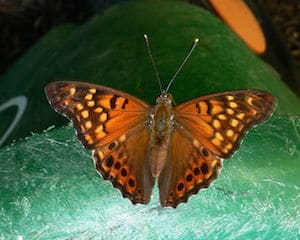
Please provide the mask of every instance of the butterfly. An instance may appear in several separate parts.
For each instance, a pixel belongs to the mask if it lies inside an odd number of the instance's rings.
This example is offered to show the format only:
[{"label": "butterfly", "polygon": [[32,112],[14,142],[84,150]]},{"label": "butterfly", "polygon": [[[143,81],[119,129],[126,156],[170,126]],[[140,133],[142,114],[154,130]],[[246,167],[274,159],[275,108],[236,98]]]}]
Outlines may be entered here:
[{"label": "butterfly", "polygon": [[[153,106],[127,93],[104,86],[83,82],[64,81],[52,82],[45,87],[45,93],[52,108],[72,121],[79,139],[86,148],[91,150],[96,170],[102,175],[105,180],[109,180],[115,188],[119,189],[124,197],[130,199],[133,204],[146,204],[150,201],[153,187],[157,181],[159,189],[160,202],[163,207],[171,207],[176,208],[179,203],[186,202],[190,196],[197,193],[201,188],[206,188],[217,178],[222,166],[223,159],[229,158],[239,147],[241,141],[248,130],[254,126],[268,119],[274,110],[275,106],[275,98],[267,92],[258,90],[247,90],[227,91],[195,98],[175,106],[172,95],[167,92],[171,83],[190,55],[197,43],[197,38],[191,49],[166,89],[161,91]],[[158,76],[149,45],[148,38],[144,35],[152,64]]]}]

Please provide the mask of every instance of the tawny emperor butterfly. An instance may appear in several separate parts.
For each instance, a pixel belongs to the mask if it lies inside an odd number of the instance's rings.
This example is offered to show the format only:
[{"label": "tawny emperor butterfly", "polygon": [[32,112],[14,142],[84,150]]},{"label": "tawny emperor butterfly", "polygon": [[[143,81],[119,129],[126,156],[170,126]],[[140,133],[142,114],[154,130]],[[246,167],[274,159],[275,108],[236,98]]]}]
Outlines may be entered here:
[{"label": "tawny emperor butterfly", "polygon": [[55,110],[71,119],[76,130],[79,139],[86,148],[93,150],[93,157],[96,169],[107,180],[122,192],[123,196],[129,198],[134,204],[139,203],[145,204],[149,202],[156,178],[158,182],[161,205],[175,208],[180,202],[186,202],[191,195],[196,193],[202,188],[207,188],[217,177],[222,167],[222,159],[230,157],[239,146],[241,140],[250,128],[266,120],[272,113],[275,107],[275,99],[267,92],[255,90],[228,91],[199,97],[174,106],[172,96],[167,93],[172,82],[191,54],[199,39],[195,40],[193,46],[176,72],[165,91],[161,88],[161,83],[151,53],[147,36],[145,35],[146,44],[156,73],[161,90],[154,107],[135,97],[123,92],[107,87],[88,83],[63,81],[50,83],[45,89],[47,97],[51,105]]}]

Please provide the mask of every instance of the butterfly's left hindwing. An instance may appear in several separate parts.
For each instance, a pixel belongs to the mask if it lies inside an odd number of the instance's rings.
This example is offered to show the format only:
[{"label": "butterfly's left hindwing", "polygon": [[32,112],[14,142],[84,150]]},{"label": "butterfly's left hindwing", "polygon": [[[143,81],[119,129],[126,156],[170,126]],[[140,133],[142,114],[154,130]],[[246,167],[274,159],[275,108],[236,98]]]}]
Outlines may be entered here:
[{"label": "butterfly's left hindwing", "polygon": [[188,133],[182,128],[176,128],[171,135],[169,153],[167,161],[158,181],[161,205],[176,208],[179,203],[186,202],[191,195],[198,193],[199,190],[203,188],[207,188],[217,177],[222,167],[222,159],[216,156],[208,150],[202,145],[197,142],[193,141],[193,136]]}]

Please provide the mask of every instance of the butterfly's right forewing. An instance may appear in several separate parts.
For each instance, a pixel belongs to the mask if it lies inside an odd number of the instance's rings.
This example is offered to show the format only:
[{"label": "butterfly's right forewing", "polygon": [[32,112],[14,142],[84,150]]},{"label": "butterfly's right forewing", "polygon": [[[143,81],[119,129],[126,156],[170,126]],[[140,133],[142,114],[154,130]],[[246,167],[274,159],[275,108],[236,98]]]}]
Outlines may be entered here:
[{"label": "butterfly's right forewing", "polygon": [[119,137],[129,132],[133,129],[142,125],[148,120],[151,107],[146,103],[126,93],[102,86],[88,83],[60,81],[51,83],[45,87],[46,94],[50,104],[56,111],[66,116],[72,121],[77,133],[79,139],[87,149],[94,149],[106,145]]}]

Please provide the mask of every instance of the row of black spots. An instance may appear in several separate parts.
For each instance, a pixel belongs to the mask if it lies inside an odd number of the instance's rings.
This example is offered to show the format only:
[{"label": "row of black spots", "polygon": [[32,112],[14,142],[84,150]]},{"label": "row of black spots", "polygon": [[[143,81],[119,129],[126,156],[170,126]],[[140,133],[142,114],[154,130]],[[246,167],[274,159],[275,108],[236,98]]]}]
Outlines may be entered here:
[{"label": "row of black spots", "polygon": [[[175,190],[170,192],[167,202],[165,205],[173,207],[175,207],[179,204],[183,202],[187,202],[188,199],[190,195],[198,193],[198,191],[202,188],[208,187],[208,183],[203,176],[203,181],[199,184],[196,185],[187,192],[185,190],[185,185],[186,181],[188,183],[195,180],[199,175],[205,175],[209,173],[209,168],[208,163],[204,162],[200,165],[202,166],[197,166],[192,169],[192,172],[186,175],[184,181],[180,181],[176,186]],[[204,155],[209,156],[209,155],[208,151],[204,148],[203,149]],[[182,195],[183,190],[184,191],[186,192]],[[174,194],[177,193],[179,194]]]},{"label": "row of black spots", "polygon": [[180,182],[176,185],[176,189],[172,190],[169,194],[169,196],[167,202],[168,204],[166,205],[170,206],[170,204],[173,204],[176,199],[177,194],[174,193],[177,192],[175,193],[179,192],[180,195],[181,193],[184,189],[185,187],[184,182],[180,181],[182,182]]},{"label": "row of black spots", "polygon": [[[175,208],[183,201],[179,201],[184,198],[184,194],[183,197],[178,197],[173,191],[171,192],[170,192],[169,196],[165,201],[161,202],[161,205],[164,207],[170,207]],[[186,200],[187,202],[187,199]]]},{"label": "row of black spots", "polygon": [[[134,178],[128,177],[130,173],[129,172],[123,165],[123,162],[119,160],[120,153],[115,153],[118,154],[117,160],[116,161],[112,155],[107,158],[104,160],[107,167],[111,169],[111,171],[115,171],[117,172],[116,176],[112,179],[109,179],[109,171],[106,177],[106,179],[110,180],[112,183],[114,187],[118,188],[121,192],[123,197],[126,198],[130,199],[133,204],[142,203],[147,203],[142,194],[142,193],[141,189],[135,189],[134,191],[130,191],[130,188],[135,188],[137,184]],[[123,183],[118,181],[119,177],[125,178],[126,182]]]},{"label": "row of black spots", "polygon": [[195,153],[193,157],[193,161],[191,162],[196,163],[197,163],[199,158],[200,157],[201,157],[205,159],[209,157],[210,155],[209,149],[208,151],[207,148],[206,148],[202,146],[201,146],[197,148],[195,148]]},{"label": "row of black spots", "polygon": [[119,161],[115,161],[114,157],[112,156],[114,155],[112,155],[108,156],[108,157],[104,159],[106,167],[110,168],[114,168],[116,170],[124,177],[128,176],[127,175],[127,170],[124,168],[122,168],[122,163]]},{"label": "row of black spots", "polygon": [[[118,176],[114,176],[110,174],[110,171],[116,170],[120,170],[120,174],[124,177],[128,176],[127,175],[127,170],[123,168],[121,168],[121,163],[118,161],[114,162],[114,157],[111,155],[109,156],[103,160],[106,167],[110,168],[112,170],[108,171],[105,171],[102,166],[100,161],[97,158],[96,164],[96,168],[101,174],[105,180],[107,180],[111,181],[114,187],[119,189],[121,192],[123,197],[130,199],[134,204],[138,203],[138,202],[142,203],[142,200],[138,201],[134,195],[135,194],[129,193],[131,192],[126,191],[126,187],[124,185],[117,181]],[[135,183],[133,179],[130,178],[128,182],[129,186],[134,187]]]},{"label": "row of black spots", "polygon": [[[209,168],[208,164],[204,161],[203,161],[200,166],[194,166],[192,173],[190,173],[187,175],[185,180],[188,182],[190,182],[192,181],[200,175],[200,174],[205,175],[209,172]],[[205,159],[209,157],[210,155],[209,151],[206,148],[202,147],[199,149],[197,149],[198,159],[200,155],[204,159]],[[194,162],[196,162],[198,161],[194,159]]]},{"label": "row of black spots", "polygon": [[183,203],[188,201],[189,197],[198,193],[201,189],[209,187],[209,182],[208,184],[206,180],[203,180],[203,181],[196,185],[191,189],[187,192],[185,194],[183,197],[177,199],[176,202],[178,204]]},{"label": "row of black spots", "polygon": [[[203,175],[207,175],[209,172],[209,167],[207,163],[203,162],[201,165],[201,166],[194,167],[193,171],[193,175],[192,172],[185,176],[185,181],[189,182],[194,181],[195,178],[201,174]],[[185,188],[185,183],[181,181],[177,184],[176,189],[178,192],[182,192]],[[170,196],[171,197],[174,193],[171,193]]]},{"label": "row of black spots", "polygon": [[[200,166],[197,166],[198,164],[195,166],[194,166],[192,171],[195,177],[199,176],[200,174],[205,175],[208,173],[209,169],[209,167],[208,165],[204,160]],[[209,157],[210,155],[209,151],[204,147],[199,147],[201,148],[196,148],[196,156],[193,157],[193,161],[191,162],[197,163],[200,156],[201,156],[202,159],[205,159]],[[190,177],[187,180],[186,178],[187,182],[189,179],[191,182]],[[187,176],[189,176],[188,174]]]},{"label": "row of black spots", "polygon": [[[194,170],[190,171],[185,175],[185,182],[189,183],[188,184],[195,181],[195,175],[193,171]],[[196,165],[194,164],[198,162],[197,161],[198,156],[196,156],[200,153],[195,153],[197,154],[193,154],[191,161],[187,162],[189,163],[189,169],[194,169],[192,168]],[[197,150],[198,152],[198,147]]]},{"label": "row of black spots", "polygon": [[[96,152],[94,154],[95,162],[95,166],[97,170],[98,171],[99,171],[105,180],[108,180],[113,181],[114,176],[109,173],[113,170],[111,169],[115,162],[113,156],[111,155],[103,159],[102,160]],[[108,167],[108,171],[107,169]]]},{"label": "row of black spots", "polygon": [[[176,202],[176,206],[177,205],[183,202],[187,202],[188,199],[191,195],[196,194],[202,189],[204,188],[208,188],[213,181],[215,181],[218,175],[219,171],[216,170],[216,168],[220,169],[221,167],[221,165],[219,163],[219,161],[213,169],[212,168],[212,173],[210,177],[207,179],[204,178],[202,182],[199,183],[194,187],[187,192],[181,197],[174,200],[172,201]],[[193,172],[194,172],[195,177],[196,176],[202,173],[203,174],[207,174],[209,171],[209,165],[208,167],[207,163],[204,163],[199,167],[195,167]],[[184,188],[184,184],[183,183],[179,183],[177,186],[177,191],[181,190],[181,192]],[[174,193],[172,192],[173,195],[171,195],[169,196],[173,197]],[[186,178],[189,178],[189,175],[187,175]]]},{"label": "row of black spots", "polygon": [[[111,155],[105,160],[106,162],[106,166],[110,168],[113,168],[118,171],[120,175],[124,178],[127,178],[129,174],[129,170],[124,167],[122,167],[122,163],[119,161],[115,161],[112,155]],[[134,188],[136,186],[136,182],[133,178],[129,177],[128,182],[129,187]]]},{"label": "row of black spots", "polygon": [[[209,183],[205,180],[198,184],[196,185],[187,192],[185,192],[185,194],[179,196],[175,195],[173,191],[169,194],[169,197],[166,202],[161,205],[165,206],[169,206],[175,208],[181,203],[187,202],[190,196],[196,194],[203,188],[207,188],[209,185]],[[184,185],[182,182],[177,185],[177,191],[179,192],[184,190]],[[199,173],[200,175],[200,171],[199,169]],[[187,177],[189,176],[188,174]],[[198,171],[197,169],[196,171]]]},{"label": "row of black spots", "polygon": [[210,153],[209,152],[205,147],[201,146],[197,147],[195,147],[193,153],[192,161],[190,162],[195,163],[197,163],[197,158],[198,160],[199,156],[203,156],[205,158],[209,157]]}]

